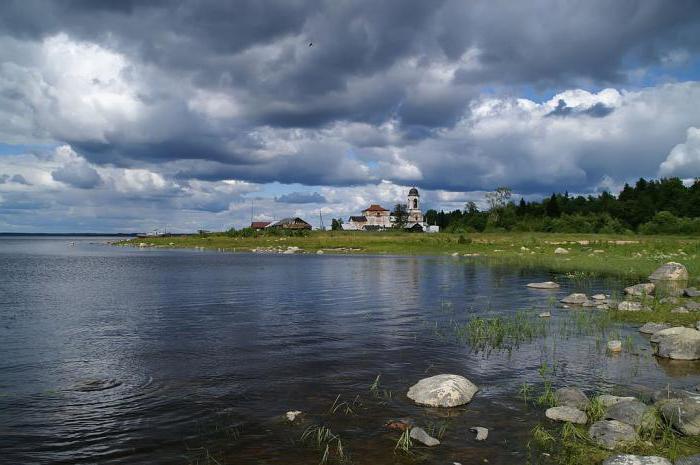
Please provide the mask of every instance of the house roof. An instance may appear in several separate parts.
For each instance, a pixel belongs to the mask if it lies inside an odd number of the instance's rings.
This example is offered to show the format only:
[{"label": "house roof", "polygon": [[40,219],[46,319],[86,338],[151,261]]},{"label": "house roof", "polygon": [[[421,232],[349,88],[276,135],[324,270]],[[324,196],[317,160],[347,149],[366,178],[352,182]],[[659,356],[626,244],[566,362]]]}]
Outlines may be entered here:
[{"label": "house roof", "polygon": [[377,204],[372,204],[371,206],[362,211],[390,211],[386,209]]},{"label": "house roof", "polygon": [[350,216],[349,220],[353,222],[366,222],[367,220],[368,219],[364,216]]},{"label": "house roof", "polygon": [[303,224],[308,225],[309,223],[298,217],[290,217],[288,218],[284,218],[272,224],[271,226],[279,226],[287,224]]},{"label": "house roof", "polygon": [[270,224],[272,222],[266,221],[255,221],[251,223],[251,228],[255,229],[259,229],[264,228]]}]

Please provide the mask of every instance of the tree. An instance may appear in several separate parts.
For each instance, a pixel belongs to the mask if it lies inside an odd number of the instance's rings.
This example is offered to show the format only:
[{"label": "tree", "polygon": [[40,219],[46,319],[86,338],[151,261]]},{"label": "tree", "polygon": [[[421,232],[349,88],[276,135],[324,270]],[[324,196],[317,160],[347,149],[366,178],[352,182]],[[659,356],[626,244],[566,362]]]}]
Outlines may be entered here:
[{"label": "tree", "polygon": [[498,222],[502,211],[509,202],[512,192],[510,188],[506,187],[499,187],[493,192],[485,193],[485,197],[489,205],[489,214],[488,223],[495,226]]},{"label": "tree", "polygon": [[546,205],[545,211],[548,217],[555,218],[561,216],[561,211],[558,200],[557,195],[553,193]]},{"label": "tree", "polygon": [[340,230],[342,230],[342,226],[343,222],[342,218],[333,218],[332,221],[331,226],[331,230],[335,231]]},{"label": "tree", "polygon": [[396,204],[392,213],[395,219],[394,223],[394,227],[403,229],[406,225],[408,220],[408,216],[407,205],[399,203]]}]

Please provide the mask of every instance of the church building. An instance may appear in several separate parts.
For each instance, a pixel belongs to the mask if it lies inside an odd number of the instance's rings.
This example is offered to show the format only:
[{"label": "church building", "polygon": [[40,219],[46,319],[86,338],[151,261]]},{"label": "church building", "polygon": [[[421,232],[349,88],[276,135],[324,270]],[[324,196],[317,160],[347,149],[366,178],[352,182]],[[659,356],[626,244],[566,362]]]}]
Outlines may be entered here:
[{"label": "church building", "polygon": [[[348,230],[362,230],[366,231],[388,229],[394,226],[396,219],[389,210],[377,204],[373,204],[361,212],[362,216],[351,216],[348,222],[343,225],[343,229]],[[437,227],[430,227],[425,223],[423,214],[420,205],[420,196],[417,188],[413,187],[409,191],[406,204],[407,210],[407,220],[405,228],[415,231],[435,231]]]}]

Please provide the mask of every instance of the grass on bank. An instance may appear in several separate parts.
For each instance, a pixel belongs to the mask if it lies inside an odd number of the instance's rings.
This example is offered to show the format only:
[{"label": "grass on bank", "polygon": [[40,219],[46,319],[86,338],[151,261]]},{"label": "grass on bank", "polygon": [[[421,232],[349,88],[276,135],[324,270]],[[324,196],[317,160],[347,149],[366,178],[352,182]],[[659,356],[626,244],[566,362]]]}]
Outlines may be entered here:
[{"label": "grass on bank", "polygon": [[[136,246],[141,243],[156,247],[201,248],[231,252],[276,251],[292,246],[299,247],[303,252],[314,253],[321,250],[325,253],[356,254],[425,255],[477,254],[473,259],[483,259],[498,264],[543,268],[553,271],[638,278],[649,275],[659,265],[669,261],[679,261],[687,267],[693,282],[697,283],[700,276],[700,238],[688,236],[660,236],[535,233],[477,233],[466,235],[444,233],[428,234],[416,234],[397,232],[312,231],[301,234],[263,233],[233,236],[222,233],[189,236],[136,238],[122,243]],[[566,248],[570,253],[560,255],[554,254],[556,247]]]}]

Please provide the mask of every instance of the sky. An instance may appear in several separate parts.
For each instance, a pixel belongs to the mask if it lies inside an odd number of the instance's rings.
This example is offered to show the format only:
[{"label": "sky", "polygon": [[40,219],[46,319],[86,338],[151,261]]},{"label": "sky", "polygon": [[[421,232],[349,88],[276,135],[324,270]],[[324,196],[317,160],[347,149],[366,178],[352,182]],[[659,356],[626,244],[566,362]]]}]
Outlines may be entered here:
[{"label": "sky", "polygon": [[219,230],[290,216],[301,216],[313,224],[355,214],[375,202],[391,209],[414,185],[420,190],[423,209],[456,209],[471,200],[483,205],[484,192],[508,185],[518,198],[535,199],[556,192],[582,193],[617,192],[626,181],[672,176],[688,180],[700,176],[700,8],[698,0],[602,0],[454,1],[397,0],[387,1],[303,0],[171,1],[5,0],[0,3],[0,232],[121,232]]}]

